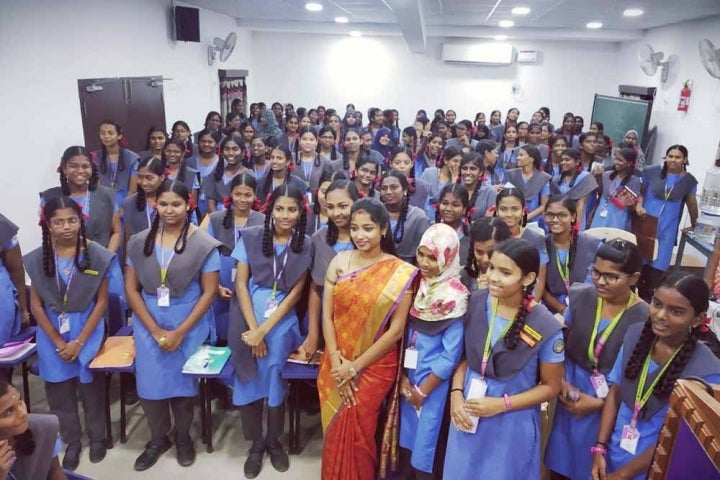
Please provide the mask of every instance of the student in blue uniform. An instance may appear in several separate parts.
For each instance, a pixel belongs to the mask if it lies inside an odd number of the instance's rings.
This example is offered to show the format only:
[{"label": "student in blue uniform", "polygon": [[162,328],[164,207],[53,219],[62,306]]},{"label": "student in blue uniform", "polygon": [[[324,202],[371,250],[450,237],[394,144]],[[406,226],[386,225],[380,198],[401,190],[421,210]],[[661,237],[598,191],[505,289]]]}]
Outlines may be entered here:
[{"label": "student in blue uniform", "polygon": [[496,168],[499,156],[497,144],[491,140],[488,139],[479,141],[475,149],[476,152],[480,157],[483,163],[485,172],[484,179],[484,186],[490,186],[498,190],[502,188],[502,173]]},{"label": "student in blue uniform", "polygon": [[100,124],[99,131],[101,149],[92,153],[93,157],[98,166],[99,184],[110,188],[116,192],[115,204],[120,207],[126,196],[136,191],[137,182],[136,175],[136,168],[139,158],[136,153],[122,146],[124,139],[122,127],[114,121],[104,121]]},{"label": "student in blue uniform", "polygon": [[[185,155],[187,165],[200,172],[199,210],[203,215],[209,212],[209,201],[204,184],[208,181],[212,182],[213,175],[217,170],[217,164],[224,165],[222,159],[218,155],[218,146],[221,142],[221,133],[217,131],[213,131],[205,129],[199,133],[199,146],[196,146],[197,152],[190,156]],[[183,140],[177,139],[183,144]]]},{"label": "student in blue uniform", "polygon": [[[251,171],[242,162],[242,152],[241,147],[234,136],[229,136],[224,139],[220,145],[220,150],[222,154],[222,158],[217,163],[213,173],[205,179],[202,185],[201,190],[207,200],[207,212],[210,213],[224,209],[223,204],[224,198],[230,196],[230,184],[235,176]],[[205,141],[206,137],[201,137],[201,141]]]},{"label": "student in blue uniform", "polygon": [[137,193],[130,195],[124,200],[122,209],[125,229],[125,244],[131,236],[151,227],[156,211],[157,191],[161,185],[165,180],[165,171],[163,167],[162,161],[154,157],[149,157],[139,163],[138,168],[138,189]]},{"label": "student in blue uniform", "polygon": [[430,205],[431,189],[429,185],[423,181],[415,178],[415,172],[413,165],[412,152],[404,147],[394,147],[389,154],[389,163],[388,168],[394,169],[406,176],[409,185],[408,188],[410,205],[422,209],[427,215],[434,215],[434,211]]},{"label": "student in blue uniform", "polygon": [[435,167],[440,161],[444,155],[445,143],[445,138],[440,134],[436,133],[432,133],[424,138],[421,149],[422,151],[415,156],[414,167],[414,174],[416,178],[421,178],[427,168]]},{"label": "student in blue uniform", "polygon": [[136,351],[136,374],[138,395],[150,428],[151,438],[144,451],[135,461],[134,469],[141,472],[153,466],[161,454],[169,449],[172,444],[167,435],[170,430],[170,410],[173,414],[177,460],[181,466],[189,466],[194,462],[195,452],[190,433],[193,416],[193,401],[198,392],[197,380],[182,374],[182,368],[186,361],[208,337],[213,319],[212,304],[218,292],[219,242],[191,223],[190,195],[186,186],[179,182],[166,181],[159,188],[157,198],[157,212],[151,228],[133,236],[129,241],[126,274],[126,294],[133,313],[134,340]]},{"label": "student in blue uniform", "polygon": [[28,311],[25,284],[25,272],[22,262],[22,254],[17,237],[18,227],[6,217],[0,213],[0,345],[6,343],[11,337],[20,334],[22,328],[30,325],[30,316]]},{"label": "student in blue uniform", "polygon": [[[185,149],[183,149],[185,158],[197,157],[199,151],[198,144],[194,143],[190,128],[186,122],[181,120],[179,120],[173,123],[171,131],[171,136],[173,139],[177,139],[181,141]],[[219,144],[219,136],[217,141]]]},{"label": "student in blue uniform", "polygon": [[603,244],[598,251],[590,270],[593,284],[575,283],[571,286],[569,307],[565,313],[564,318],[567,329],[567,345],[565,367],[565,376],[555,412],[553,425],[545,452],[545,464],[553,473],[553,478],[589,479],[593,459],[588,453],[595,439],[600,420],[600,415],[607,392],[607,375],[616,361],[625,333],[632,324],[645,322],[648,315],[648,305],[634,293],[642,266],[642,257],[637,247],[623,240],[615,239]]},{"label": "student in blue uniform", "polygon": [[269,166],[270,170],[264,177],[263,181],[258,183],[257,192],[257,196],[263,204],[268,200],[270,195],[277,187],[285,184],[290,185],[298,189],[304,193],[306,190],[305,182],[301,179],[292,173],[293,167],[292,156],[290,150],[281,145],[274,148],[271,152]]},{"label": "student in blue uniform", "polygon": [[[246,478],[255,478],[260,472],[265,451],[269,453],[273,467],[278,471],[288,471],[289,461],[279,438],[284,432],[285,401],[287,382],[281,378],[281,370],[290,354],[302,343],[297,315],[294,308],[301,297],[311,260],[310,238],[305,235],[306,215],[303,191],[291,185],[281,185],[274,190],[269,199],[264,227],[253,227],[244,231],[233,252],[233,257],[238,261],[235,291],[238,298],[240,314],[230,318],[229,342],[235,365],[235,375],[233,391],[233,404],[240,407],[243,429],[246,439],[253,442],[244,466]],[[263,432],[262,419],[267,401],[267,430]]]},{"label": "student in blue uniform", "polygon": [[542,158],[538,148],[531,145],[524,145],[517,149],[517,164],[518,168],[514,169],[506,170],[504,174],[504,181],[510,183],[522,191],[526,200],[527,214],[528,222],[533,222],[537,223],[541,218],[550,195],[550,182],[552,177],[542,170]]},{"label": "student in blue uniform", "polygon": [[495,244],[511,238],[511,233],[509,227],[500,219],[496,217],[484,217],[473,222],[469,232],[470,242],[468,254],[464,267],[461,272],[461,280],[471,293],[477,290],[487,288],[487,271],[489,264],[490,255]]},{"label": "student in blue uniform", "polygon": [[318,189],[320,182],[322,176],[333,169],[330,162],[321,158],[317,151],[318,143],[318,139],[316,131],[314,127],[304,127],[300,129],[298,140],[295,144],[295,150],[293,153],[293,157],[295,164],[295,173],[299,178],[305,182],[305,191],[314,191]]},{"label": "student in blue uniform", "polygon": [[708,306],[709,290],[702,278],[682,272],[675,272],[664,278],[655,291],[649,307],[649,316],[644,325],[636,324],[628,329],[616,361],[607,379],[612,386],[603,407],[597,439],[591,451],[593,456],[592,478],[596,480],[607,478],[624,478],[639,480],[646,477],[668,407],[668,400],[677,380],[681,378],[698,377],[709,383],[720,383],[720,345],[714,333],[703,324]]},{"label": "student in blue uniform", "polygon": [[404,174],[396,170],[392,169],[384,172],[380,185],[381,198],[388,212],[390,220],[390,229],[389,233],[392,237],[396,247],[398,257],[412,264],[415,258],[416,251],[421,237],[430,224],[428,217],[423,210],[410,204],[409,184]]},{"label": "student in blue uniform", "polygon": [[[633,209],[641,188],[640,178],[634,174],[637,163],[637,152],[631,148],[617,148],[614,152],[612,170],[604,172],[601,176],[601,191],[599,200],[591,221],[591,228],[603,227],[618,228],[624,230],[631,231],[630,212]],[[627,190],[631,190],[637,196],[633,196]]]},{"label": "student in blue uniform", "polygon": [[540,301],[543,297],[547,276],[547,267],[549,260],[544,237],[536,231],[526,227],[526,217],[525,200],[522,191],[513,187],[505,187],[498,193],[495,204],[497,217],[504,221],[510,229],[512,237],[525,239],[535,246],[538,250],[540,258],[540,265],[535,284],[535,297]]},{"label": "student in blue uniform", "polygon": [[473,212],[469,207],[468,191],[461,185],[454,182],[443,187],[439,194],[434,219],[436,223],[443,223],[452,227],[455,231],[459,240],[459,262],[461,266],[465,265],[470,247],[470,239],[469,234],[470,226],[470,218]]},{"label": "student in blue uniform", "polygon": [[579,231],[579,219],[577,218],[576,201],[568,197],[555,195],[550,198],[545,208],[544,220],[550,231],[545,237],[545,241],[549,258],[547,273],[547,279],[542,301],[552,312],[564,314],[568,307],[568,295],[571,285],[575,283],[588,283],[588,270],[603,239]]},{"label": "student in blue uniform", "polygon": [[540,405],[556,396],[560,391],[563,376],[564,344],[560,324],[544,306],[535,302],[532,295],[533,287],[540,265],[539,254],[535,246],[522,239],[510,239],[495,246],[488,269],[489,289],[476,291],[470,297],[465,326],[465,357],[456,370],[452,380],[450,412],[453,424],[450,428],[443,478],[462,480],[480,478],[505,479],[540,479]]},{"label": "student in blue uniform", "polygon": [[596,191],[598,187],[596,180],[589,171],[584,169],[582,164],[580,151],[576,148],[568,148],[563,151],[560,164],[561,172],[559,178],[551,182],[551,193],[554,195],[565,195],[577,202],[576,211],[580,224],[579,229],[583,232],[586,228],[586,222],[588,202],[588,197]]},{"label": "student in blue uniform", "polygon": [[140,160],[144,160],[148,157],[154,157],[158,159],[162,159],[163,151],[168,139],[168,137],[164,130],[156,126],[151,126],[148,131],[146,141],[145,150],[138,152],[137,154]]},{"label": "student in blue uniform", "polygon": [[698,215],[697,198],[696,200],[697,180],[693,175],[687,172],[688,158],[688,149],[682,145],[672,145],[667,149],[663,166],[657,165],[646,167],[643,171],[641,193],[636,206],[636,213],[641,216],[648,215],[658,217],[657,239],[658,243],[656,260],[645,264],[639,287],[639,292],[642,298],[648,300],[663,274],[668,270],[683,211],[686,205],[689,213],[690,226],[683,229],[684,232],[693,230],[696,226]]},{"label": "student in blue uniform", "polygon": [[441,189],[446,185],[452,183],[456,183],[459,175],[460,163],[462,156],[462,152],[454,147],[447,147],[444,151],[436,166],[428,167],[423,171],[421,181],[425,182],[430,188],[430,199],[431,203],[436,203],[438,199],[438,195]]},{"label": "student in blue uniform", "polygon": [[[221,263],[218,296],[213,305],[216,334],[219,340],[227,342],[229,313],[231,303],[238,303],[234,293],[235,269],[236,263],[231,254],[244,230],[251,227],[264,225],[265,215],[256,210],[261,206],[255,194],[257,184],[254,176],[248,171],[234,177],[230,184],[230,196],[224,199],[224,210],[214,212],[204,218],[201,227],[210,235],[222,243],[225,248],[221,248]],[[211,332],[211,340],[216,335]]]},{"label": "student in blue uniform", "polygon": [[417,293],[409,313],[404,360],[404,368],[400,382],[401,401],[400,406],[400,446],[411,451],[410,462],[417,480],[432,480],[433,465],[447,399],[450,378],[461,357],[463,349],[463,320],[467,307],[469,292],[460,280],[460,247],[455,229],[447,225],[436,222],[424,233],[417,251],[417,261],[421,276]]},{"label": "student in blue uniform", "polygon": [[182,143],[175,139],[170,139],[164,146],[162,159],[167,172],[167,179],[184,183],[191,192],[192,198],[198,203],[198,194],[200,187],[200,172],[195,168],[188,166],[182,150],[183,146]]},{"label": "student in blue uniform", "polygon": [[484,184],[483,178],[485,174],[485,166],[481,158],[477,153],[470,152],[463,155],[460,165],[460,179],[459,181],[469,194],[469,205],[472,210],[471,219],[476,220],[486,215],[487,211],[495,204],[497,195],[497,190],[491,186]]},{"label": "student in blue uniform", "polygon": [[88,366],[101,347],[105,332],[103,317],[108,305],[108,273],[115,254],[86,237],[82,211],[74,200],[66,196],[52,197],[43,207],[40,220],[43,234],[43,245],[29,253],[24,259],[25,267],[31,280],[31,309],[39,327],[37,331],[37,349],[39,361],[39,375],[44,379],[49,408],[59,418],[61,438],[67,446],[62,466],[70,471],[78,467],[81,450],[81,425],[77,407],[78,393],[83,406],[85,424],[90,443],[90,459],[92,463],[100,462],[105,456],[105,381],[103,375],[93,375]]},{"label": "student in blue uniform", "polygon": [[342,171],[335,171],[331,169],[327,169],[323,173],[319,181],[319,185],[317,189],[306,193],[306,198],[312,198],[312,208],[308,213],[306,234],[312,236],[318,230],[326,226],[329,218],[326,207],[326,192],[331,183],[338,180],[346,180],[347,178]]},{"label": "student in blue uniform", "polygon": [[354,181],[355,186],[362,198],[375,198],[379,197],[379,193],[377,189],[381,167],[377,161],[367,156],[360,156],[357,160],[355,164],[356,169],[352,172],[350,179]]},{"label": "student in blue uniform", "polygon": [[311,282],[308,298],[308,335],[298,350],[309,359],[323,342],[321,338],[321,316],[323,289],[328,266],[337,253],[355,248],[350,238],[350,213],[353,203],[361,197],[353,181],[349,180],[334,180],[325,192],[325,201],[328,221],[326,226],[322,227],[313,234],[311,240],[312,255]]}]

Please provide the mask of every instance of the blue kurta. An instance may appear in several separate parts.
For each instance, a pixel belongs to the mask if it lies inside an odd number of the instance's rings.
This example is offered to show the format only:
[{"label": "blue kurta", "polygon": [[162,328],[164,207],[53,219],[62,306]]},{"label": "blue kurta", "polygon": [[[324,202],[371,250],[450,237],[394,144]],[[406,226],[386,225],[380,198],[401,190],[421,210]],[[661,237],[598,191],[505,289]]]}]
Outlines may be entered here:
[{"label": "blue kurta", "polygon": [[[601,410],[582,417],[572,416],[559,401],[554,416],[553,425],[545,452],[545,465],[551,470],[573,479],[580,479],[585,480],[590,478],[593,457],[590,453],[591,446],[595,445],[600,423]],[[565,381],[579,389],[582,393],[595,398],[596,394],[590,380],[591,374],[568,358],[565,359]],[[609,319],[601,318],[598,327],[598,336],[611,324]],[[571,310],[567,309],[565,315],[566,323],[568,327],[572,322]]]},{"label": "blue kurta", "polygon": [[[267,398],[268,407],[277,407],[283,404],[287,391],[287,381],[281,378],[281,371],[291,353],[297,349],[302,342],[297,315],[293,307],[288,314],[278,322],[270,332],[263,338],[267,348],[267,356],[255,359],[257,366],[257,374],[255,378],[247,382],[242,382],[234,375],[233,380],[233,404],[239,406],[246,405],[260,399]],[[272,288],[258,286],[250,276],[248,285],[255,317],[258,325],[262,325],[267,319],[264,318],[265,307],[272,294]],[[239,262],[249,265],[248,256],[244,242],[240,241],[236,244],[232,257]],[[278,289],[276,293],[276,301],[280,304],[290,292]],[[287,244],[275,244],[275,251],[278,256],[285,250]],[[262,254],[260,251],[253,254]]]},{"label": "blue kurta", "polygon": [[[4,344],[11,337],[20,333],[22,318],[17,303],[17,292],[8,271],[0,257],[0,345]],[[8,244],[0,247],[0,254],[18,246],[17,236],[15,235]]]},{"label": "blue kurta", "polygon": [[[475,434],[459,431],[454,426],[450,427],[443,477],[454,480],[497,479],[514,479],[531,480],[540,478],[540,405],[531,408],[503,413],[487,418],[480,418]],[[550,337],[525,365],[511,379],[504,381],[486,377],[487,387],[487,397],[501,398],[504,394],[513,395],[527,391],[538,385],[540,363],[560,363],[564,361],[564,352],[556,353],[553,348],[562,341],[562,332],[558,331]],[[497,315],[491,338],[492,345],[496,343],[502,331],[510,320]],[[464,397],[467,397],[472,378],[480,378],[480,373],[468,367],[464,385]],[[488,325],[491,317],[491,297],[489,296],[486,304]]]},{"label": "blue kurta", "polygon": [[[104,340],[105,324],[101,318],[96,327],[87,339],[76,360],[72,362],[67,362],[60,357],[52,340],[41,328],[37,328],[36,337],[39,365],[39,374],[46,381],[56,383],[79,377],[81,383],[90,383],[93,378],[88,366],[99,350]],[[92,301],[86,310],[82,312],[67,312],[69,316],[70,330],[60,336],[67,342],[76,339],[79,335],[96,305],[96,301]],[[66,285],[75,258],[58,258],[58,275]],[[44,305],[44,311],[59,334],[60,328],[59,314]],[[112,261],[117,263],[116,258]]]},{"label": "blue kurta", "polygon": [[[669,267],[673,249],[677,236],[682,213],[685,202],[681,200],[675,201],[664,201],[664,199],[656,197],[651,187],[647,184],[643,202],[643,207],[649,215],[658,217],[657,243],[658,241],[657,258],[649,264],[658,270],[667,271]],[[674,174],[667,174],[666,179],[666,185],[671,188],[680,181],[682,175]],[[697,186],[693,186],[689,193],[694,195],[697,190]]]},{"label": "blue kurta", "polygon": [[[213,317],[213,311],[211,307],[195,324],[183,339],[179,347],[173,352],[162,351],[156,341],[139,318],[133,315],[134,338],[136,351],[136,373],[138,394],[142,399],[159,400],[177,397],[192,397],[198,394],[198,384],[196,379],[182,374],[182,368],[187,360],[208,337]],[[201,295],[200,274],[220,271],[220,260],[218,251],[214,249],[206,259],[200,272],[187,272],[194,276],[185,292],[180,297],[170,297],[170,307],[159,307],[157,293],[143,290],[141,294],[149,312],[160,328],[170,331],[176,330],[185,320],[195,306]],[[172,249],[162,249],[159,245],[155,245],[155,254],[159,264],[162,256],[167,260],[172,253]],[[132,265],[128,256],[128,266]]]},{"label": "blue kurta", "polygon": [[405,369],[405,373],[412,385],[421,385],[432,372],[444,381],[425,398],[419,415],[413,406],[409,404],[403,396],[401,397],[400,446],[412,450],[411,464],[415,469],[425,472],[432,472],[436,448],[446,403],[450,379],[462,353],[464,336],[462,322],[457,321],[443,332],[433,336],[421,333],[410,327],[406,338],[411,339],[416,332],[417,336],[414,347],[418,352],[418,363],[416,369]]},{"label": "blue kurta", "polygon": [[[631,225],[629,213],[629,208],[619,208],[610,200],[615,194],[623,188],[620,179],[610,180],[609,175],[610,171],[603,175],[603,190],[593,217],[591,228],[606,227],[615,228],[630,231]],[[640,179],[633,175],[626,186],[638,194],[640,190]],[[605,182],[611,182],[609,188],[605,188]]]}]

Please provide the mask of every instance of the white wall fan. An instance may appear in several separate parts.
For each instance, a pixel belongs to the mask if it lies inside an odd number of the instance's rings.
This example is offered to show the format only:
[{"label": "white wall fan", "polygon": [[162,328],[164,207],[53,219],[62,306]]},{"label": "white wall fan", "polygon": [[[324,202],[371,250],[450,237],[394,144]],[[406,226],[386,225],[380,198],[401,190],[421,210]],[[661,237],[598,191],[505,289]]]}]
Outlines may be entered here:
[{"label": "white wall fan", "polygon": [[646,75],[651,76],[657,72],[658,66],[661,70],[661,82],[663,83],[667,80],[669,67],[669,61],[662,61],[664,57],[664,52],[655,52],[649,44],[643,44],[638,49],[638,60],[643,71]]},{"label": "white wall fan", "polygon": [[208,47],[208,65],[212,66],[217,55],[221,62],[225,62],[230,56],[234,49],[237,40],[237,36],[235,32],[230,32],[224,40],[216,36],[213,40],[213,44]]},{"label": "white wall fan", "polygon": [[699,42],[699,51],[702,63],[709,74],[716,79],[720,79],[720,49],[717,49],[709,39],[704,39]]}]

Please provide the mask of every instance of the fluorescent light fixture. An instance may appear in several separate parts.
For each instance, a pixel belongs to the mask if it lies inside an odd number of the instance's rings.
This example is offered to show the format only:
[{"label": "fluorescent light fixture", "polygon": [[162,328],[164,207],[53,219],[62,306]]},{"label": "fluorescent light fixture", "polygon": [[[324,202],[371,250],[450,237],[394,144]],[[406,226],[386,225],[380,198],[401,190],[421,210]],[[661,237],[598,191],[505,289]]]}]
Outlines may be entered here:
[{"label": "fluorescent light fixture", "polygon": [[305,4],[306,11],[307,10],[311,12],[319,12],[323,10],[323,5],[319,3],[315,2],[309,2]]},{"label": "fluorescent light fixture", "polygon": [[629,8],[625,10],[624,9],[623,15],[626,17],[636,17],[640,16],[644,14],[643,10],[639,8]]},{"label": "fluorescent light fixture", "polygon": [[599,29],[603,27],[603,23],[598,21],[594,21],[586,24],[586,28],[591,29]]},{"label": "fluorescent light fixture", "polygon": [[345,24],[349,22],[349,20],[347,17],[341,16],[337,16],[339,17],[335,17],[334,20],[336,23]]},{"label": "fluorescent light fixture", "polygon": [[498,23],[499,27],[505,28],[509,28],[514,26],[514,22],[510,20],[502,20]]},{"label": "fluorescent light fixture", "polygon": [[528,7],[516,7],[512,8],[511,13],[514,15],[526,15],[530,13],[531,9]]},{"label": "fluorescent light fixture", "polygon": [[349,32],[349,35],[352,37],[360,37],[362,36],[362,32],[357,30],[353,30]]},{"label": "fluorescent light fixture", "polygon": [[496,35],[492,38],[497,41],[503,41],[507,40],[508,36],[506,35]]}]

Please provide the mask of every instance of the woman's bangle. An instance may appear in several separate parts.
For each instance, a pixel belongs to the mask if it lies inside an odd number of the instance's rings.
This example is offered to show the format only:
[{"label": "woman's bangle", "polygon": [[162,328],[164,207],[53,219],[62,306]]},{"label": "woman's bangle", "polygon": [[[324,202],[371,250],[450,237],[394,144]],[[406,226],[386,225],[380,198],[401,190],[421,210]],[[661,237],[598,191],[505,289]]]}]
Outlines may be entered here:
[{"label": "woman's bangle", "polygon": [[505,406],[505,411],[510,411],[512,407],[510,397],[507,393],[503,395],[503,398]]},{"label": "woman's bangle", "polygon": [[463,388],[453,388],[449,391],[452,393],[457,391],[458,392],[462,392],[464,391]]},{"label": "woman's bangle", "polygon": [[338,350],[335,350],[327,353],[329,354],[327,355],[331,356],[335,355],[339,357],[340,357],[340,354]]},{"label": "woman's bangle", "polygon": [[426,394],[422,391],[418,385],[415,385],[414,387],[416,391],[423,399],[426,398],[427,398],[427,394]]},{"label": "woman's bangle", "polygon": [[76,339],[72,341],[75,343],[76,343],[81,347],[85,346],[84,345],[84,343],[79,341],[80,340]]},{"label": "woman's bangle", "polygon": [[607,455],[607,448],[600,444],[599,444],[592,446],[590,449],[591,454],[599,454],[603,456]]}]

